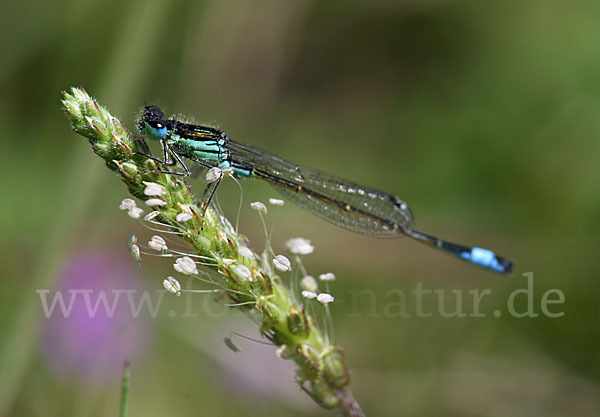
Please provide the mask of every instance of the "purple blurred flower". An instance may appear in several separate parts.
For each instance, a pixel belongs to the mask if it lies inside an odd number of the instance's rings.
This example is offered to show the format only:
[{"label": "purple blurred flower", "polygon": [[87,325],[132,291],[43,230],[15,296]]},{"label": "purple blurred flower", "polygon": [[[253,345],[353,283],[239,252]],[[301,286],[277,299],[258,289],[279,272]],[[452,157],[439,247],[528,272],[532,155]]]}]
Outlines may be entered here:
[{"label": "purple blurred flower", "polygon": [[[141,354],[146,344],[147,334],[146,320],[141,316],[136,318],[130,305],[131,298],[135,306],[139,305],[142,294],[135,265],[129,258],[116,253],[87,252],[74,254],[66,263],[59,278],[57,289],[40,295],[47,302],[42,301],[43,312],[47,317],[43,327],[41,342],[42,354],[49,369],[60,379],[72,376],[94,381],[118,380],[124,360],[133,359]],[[56,297],[62,297],[63,301],[62,305]]]}]

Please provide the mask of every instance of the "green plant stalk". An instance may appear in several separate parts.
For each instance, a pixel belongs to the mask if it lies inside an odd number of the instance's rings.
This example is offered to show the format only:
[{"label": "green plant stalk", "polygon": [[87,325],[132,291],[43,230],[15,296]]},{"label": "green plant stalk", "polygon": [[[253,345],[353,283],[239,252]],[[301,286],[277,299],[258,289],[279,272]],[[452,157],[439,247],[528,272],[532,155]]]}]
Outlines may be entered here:
[{"label": "green plant stalk", "polygon": [[[158,197],[162,200],[162,205],[153,208],[161,213],[154,219],[178,234],[197,254],[207,259],[208,267],[219,273],[225,298],[238,305],[233,307],[241,310],[259,324],[261,334],[277,346],[280,358],[293,360],[298,366],[296,377],[301,388],[317,403],[326,408],[338,408],[347,416],[358,417],[363,415],[347,386],[350,381],[341,346],[330,344],[302,304],[298,303],[266,260],[256,256],[252,259],[240,255],[239,250],[247,245],[245,238],[237,233],[226,218],[213,207],[201,208],[196,205],[194,197],[185,181],[180,177],[156,172],[163,169],[158,163],[135,153],[146,151],[144,142],[133,139],[118,118],[114,117],[81,88],[72,88],[70,92],[63,92],[63,107],[71,121],[73,130],[88,139],[93,151],[105,161],[107,167],[118,175],[133,196],[144,201],[153,198],[143,194],[148,183],[160,184],[167,191]],[[241,277],[235,270],[236,265],[244,265],[251,273],[251,277]],[[193,220],[178,222],[175,217],[182,212],[190,214]]]},{"label": "green plant stalk", "polygon": [[129,362],[125,362],[123,372],[122,384],[121,395],[121,404],[119,417],[127,417],[128,392],[129,390],[130,370],[130,366]]}]

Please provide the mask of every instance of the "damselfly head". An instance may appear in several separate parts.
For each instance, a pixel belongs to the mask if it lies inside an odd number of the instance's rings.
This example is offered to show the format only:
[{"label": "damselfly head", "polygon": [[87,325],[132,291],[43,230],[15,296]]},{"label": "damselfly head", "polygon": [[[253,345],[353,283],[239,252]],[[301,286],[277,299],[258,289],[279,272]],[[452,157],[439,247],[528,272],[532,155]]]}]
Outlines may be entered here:
[{"label": "damselfly head", "polygon": [[140,120],[138,126],[139,132],[146,135],[149,139],[156,140],[160,140],[166,135],[166,125],[164,119],[163,121],[164,113],[157,106],[146,106],[144,109],[143,115]]},{"label": "damselfly head", "polygon": [[143,132],[145,125],[145,123],[154,121],[154,122],[158,121],[162,121],[164,114],[160,108],[153,106],[145,106],[144,109],[143,114],[139,121],[138,125],[140,132]]}]

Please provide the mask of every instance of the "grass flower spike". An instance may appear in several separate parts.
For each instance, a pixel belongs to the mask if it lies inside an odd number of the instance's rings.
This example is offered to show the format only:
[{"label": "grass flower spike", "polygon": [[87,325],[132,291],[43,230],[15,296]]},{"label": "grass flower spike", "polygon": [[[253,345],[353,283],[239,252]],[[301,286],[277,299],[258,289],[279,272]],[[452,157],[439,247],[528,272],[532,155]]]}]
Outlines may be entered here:
[{"label": "grass flower spike", "polygon": [[[147,246],[139,244],[134,237],[129,239],[129,248],[135,260],[147,253],[171,258],[175,271],[211,285],[211,289],[196,292],[219,292],[226,305],[239,310],[256,322],[261,335],[275,345],[280,358],[294,361],[297,366],[296,379],[301,389],[320,405],[327,408],[337,408],[346,416],[358,417],[363,415],[348,388],[349,376],[341,347],[330,342],[331,335],[318,326],[318,320],[311,316],[303,303],[310,301],[290,292],[278,274],[292,269],[291,261],[283,255],[272,256],[269,252],[259,256],[254,253],[245,239],[241,237],[227,219],[214,206],[198,207],[188,185],[181,177],[161,173],[165,170],[159,163],[139,154],[149,152],[144,141],[133,139],[119,119],[113,116],[82,89],[74,88],[69,92],[63,92],[63,107],[71,122],[74,131],[87,138],[93,150],[122,181],[132,196],[142,201],[149,210],[140,208],[133,199],[123,199],[119,208],[127,212],[130,217],[151,223],[153,228],[179,236],[187,247],[184,252],[174,249],[158,234],[152,237]],[[167,276],[163,284],[167,291],[178,295],[183,292],[178,280]],[[313,252],[309,241],[298,241],[290,252],[300,254]],[[331,294],[308,292],[303,296],[325,303],[333,301]],[[251,207],[266,215],[267,209],[263,203],[253,203]],[[212,170],[207,181],[217,181],[223,173]],[[303,286],[316,289],[314,279]],[[282,205],[281,200],[270,200],[271,205]]]}]

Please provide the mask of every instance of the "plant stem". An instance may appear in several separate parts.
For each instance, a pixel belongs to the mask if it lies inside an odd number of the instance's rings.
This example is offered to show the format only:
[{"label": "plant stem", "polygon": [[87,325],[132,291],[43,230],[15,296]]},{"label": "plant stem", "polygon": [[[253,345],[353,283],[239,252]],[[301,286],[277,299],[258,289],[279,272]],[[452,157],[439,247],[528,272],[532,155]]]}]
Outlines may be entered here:
[{"label": "plant stem", "polygon": [[341,389],[336,389],[336,394],[340,402],[338,407],[345,417],[365,417],[364,413],[348,387],[345,387]]},{"label": "plant stem", "polygon": [[130,364],[126,361],[124,365],[122,385],[121,396],[121,400],[120,417],[127,417],[128,389],[129,391],[130,368]]}]

